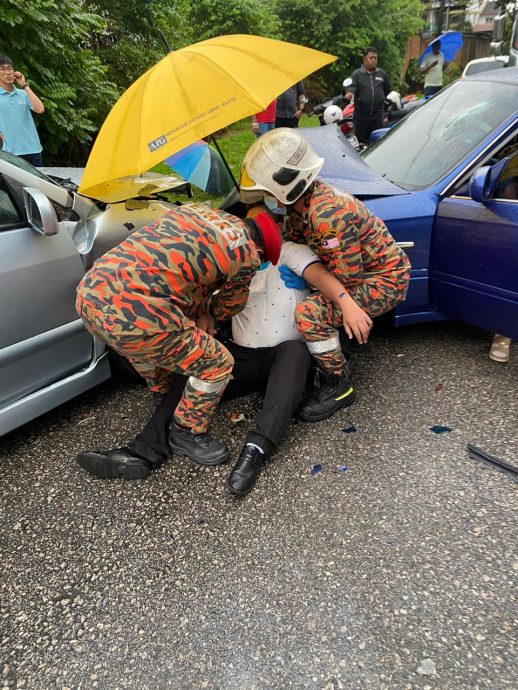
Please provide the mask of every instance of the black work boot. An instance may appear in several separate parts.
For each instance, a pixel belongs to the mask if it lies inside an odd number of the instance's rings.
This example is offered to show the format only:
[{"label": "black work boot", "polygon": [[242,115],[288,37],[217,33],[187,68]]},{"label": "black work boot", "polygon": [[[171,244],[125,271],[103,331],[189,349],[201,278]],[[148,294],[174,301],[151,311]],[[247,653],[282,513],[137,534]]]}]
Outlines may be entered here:
[{"label": "black work boot", "polygon": [[91,475],[100,478],[110,479],[121,478],[131,480],[143,479],[148,475],[151,470],[151,464],[145,459],[133,454],[127,447],[110,450],[105,453],[90,451],[81,452],[75,457],[78,464]]},{"label": "black work boot", "polygon": [[354,401],[355,395],[352,383],[351,368],[349,360],[345,366],[345,373],[341,376],[334,376],[317,369],[315,384],[296,413],[298,418],[306,422],[314,422],[321,421],[330,417],[340,409],[350,406]]},{"label": "black work boot", "polygon": [[186,456],[198,464],[205,466],[213,466],[225,463],[228,459],[229,455],[229,450],[227,446],[213,438],[210,434],[206,433],[193,434],[189,430],[181,428],[173,421],[171,425],[169,440],[169,445],[171,450],[174,454]]},{"label": "black work boot", "polygon": [[247,444],[243,448],[237,462],[230,475],[227,483],[231,492],[240,496],[244,496],[251,492],[254,487],[265,458],[264,454],[257,447]]}]

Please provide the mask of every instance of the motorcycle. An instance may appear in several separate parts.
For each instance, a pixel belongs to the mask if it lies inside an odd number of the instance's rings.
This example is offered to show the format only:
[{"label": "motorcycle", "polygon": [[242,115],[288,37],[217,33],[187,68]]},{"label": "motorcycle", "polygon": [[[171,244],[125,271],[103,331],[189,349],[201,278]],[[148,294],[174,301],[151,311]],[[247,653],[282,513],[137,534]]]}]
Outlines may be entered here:
[{"label": "motorcycle", "polygon": [[314,107],[307,116],[317,115],[321,126],[332,124],[337,124],[348,140],[353,147],[358,150],[360,146],[359,142],[354,133],[353,121],[354,106],[342,95],[326,99]]},{"label": "motorcycle", "polygon": [[[315,106],[309,114],[310,118],[314,113],[318,116],[321,125],[336,123],[341,129],[355,149],[359,150],[363,147],[358,141],[354,133],[353,123],[354,103],[345,98],[345,92],[352,82],[350,76],[343,81],[343,91],[341,95],[326,99]],[[422,102],[416,99],[416,95],[410,95],[402,98],[398,92],[391,90],[385,101],[385,127],[392,127]]]}]

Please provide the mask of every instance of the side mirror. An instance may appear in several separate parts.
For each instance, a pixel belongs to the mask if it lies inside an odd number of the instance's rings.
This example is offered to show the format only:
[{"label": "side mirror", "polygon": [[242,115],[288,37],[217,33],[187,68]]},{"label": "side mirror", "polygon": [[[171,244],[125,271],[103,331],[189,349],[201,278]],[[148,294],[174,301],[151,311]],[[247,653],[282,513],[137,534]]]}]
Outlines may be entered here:
[{"label": "side mirror", "polygon": [[54,209],[48,197],[38,189],[27,187],[23,189],[23,197],[29,225],[35,231],[43,235],[50,236],[56,235],[59,229],[58,220]]},{"label": "side mirror", "polygon": [[471,198],[478,203],[484,203],[490,196],[491,167],[487,166],[481,166],[473,175],[470,180],[469,187],[469,193]]}]

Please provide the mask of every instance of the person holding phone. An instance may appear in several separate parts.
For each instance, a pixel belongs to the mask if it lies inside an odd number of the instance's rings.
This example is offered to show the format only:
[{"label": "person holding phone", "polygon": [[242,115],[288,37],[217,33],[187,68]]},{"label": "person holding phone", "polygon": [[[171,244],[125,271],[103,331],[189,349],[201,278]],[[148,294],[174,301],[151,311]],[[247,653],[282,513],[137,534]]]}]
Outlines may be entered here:
[{"label": "person holding phone", "polygon": [[32,116],[32,112],[42,114],[45,109],[43,103],[33,91],[22,73],[14,69],[11,58],[4,54],[0,54],[0,144],[3,151],[20,156],[36,167],[43,166],[41,143]]}]

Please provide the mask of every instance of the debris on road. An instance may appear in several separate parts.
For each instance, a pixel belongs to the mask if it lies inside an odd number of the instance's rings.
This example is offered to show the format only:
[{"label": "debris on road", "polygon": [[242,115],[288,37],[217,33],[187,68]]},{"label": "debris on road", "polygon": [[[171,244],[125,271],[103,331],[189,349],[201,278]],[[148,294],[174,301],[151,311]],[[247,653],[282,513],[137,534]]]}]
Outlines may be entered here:
[{"label": "debris on road", "polygon": [[429,430],[436,434],[439,434],[452,431],[452,428],[445,426],[435,425],[429,428],[431,429]]},{"label": "debris on road", "polygon": [[315,475],[322,471],[322,465],[320,464],[315,464],[311,469],[311,475]]},{"label": "debris on road", "polygon": [[352,424],[349,425],[349,426],[341,430],[347,434],[356,432],[357,431],[356,427]]},{"label": "debris on road", "polygon": [[436,666],[434,662],[430,659],[422,659],[421,663],[417,669],[417,673],[421,675],[436,675]]},{"label": "debris on road", "polygon": [[230,421],[235,424],[236,424],[244,420],[245,420],[245,415],[242,413],[237,413],[233,412],[235,413],[230,413],[228,416]]}]

